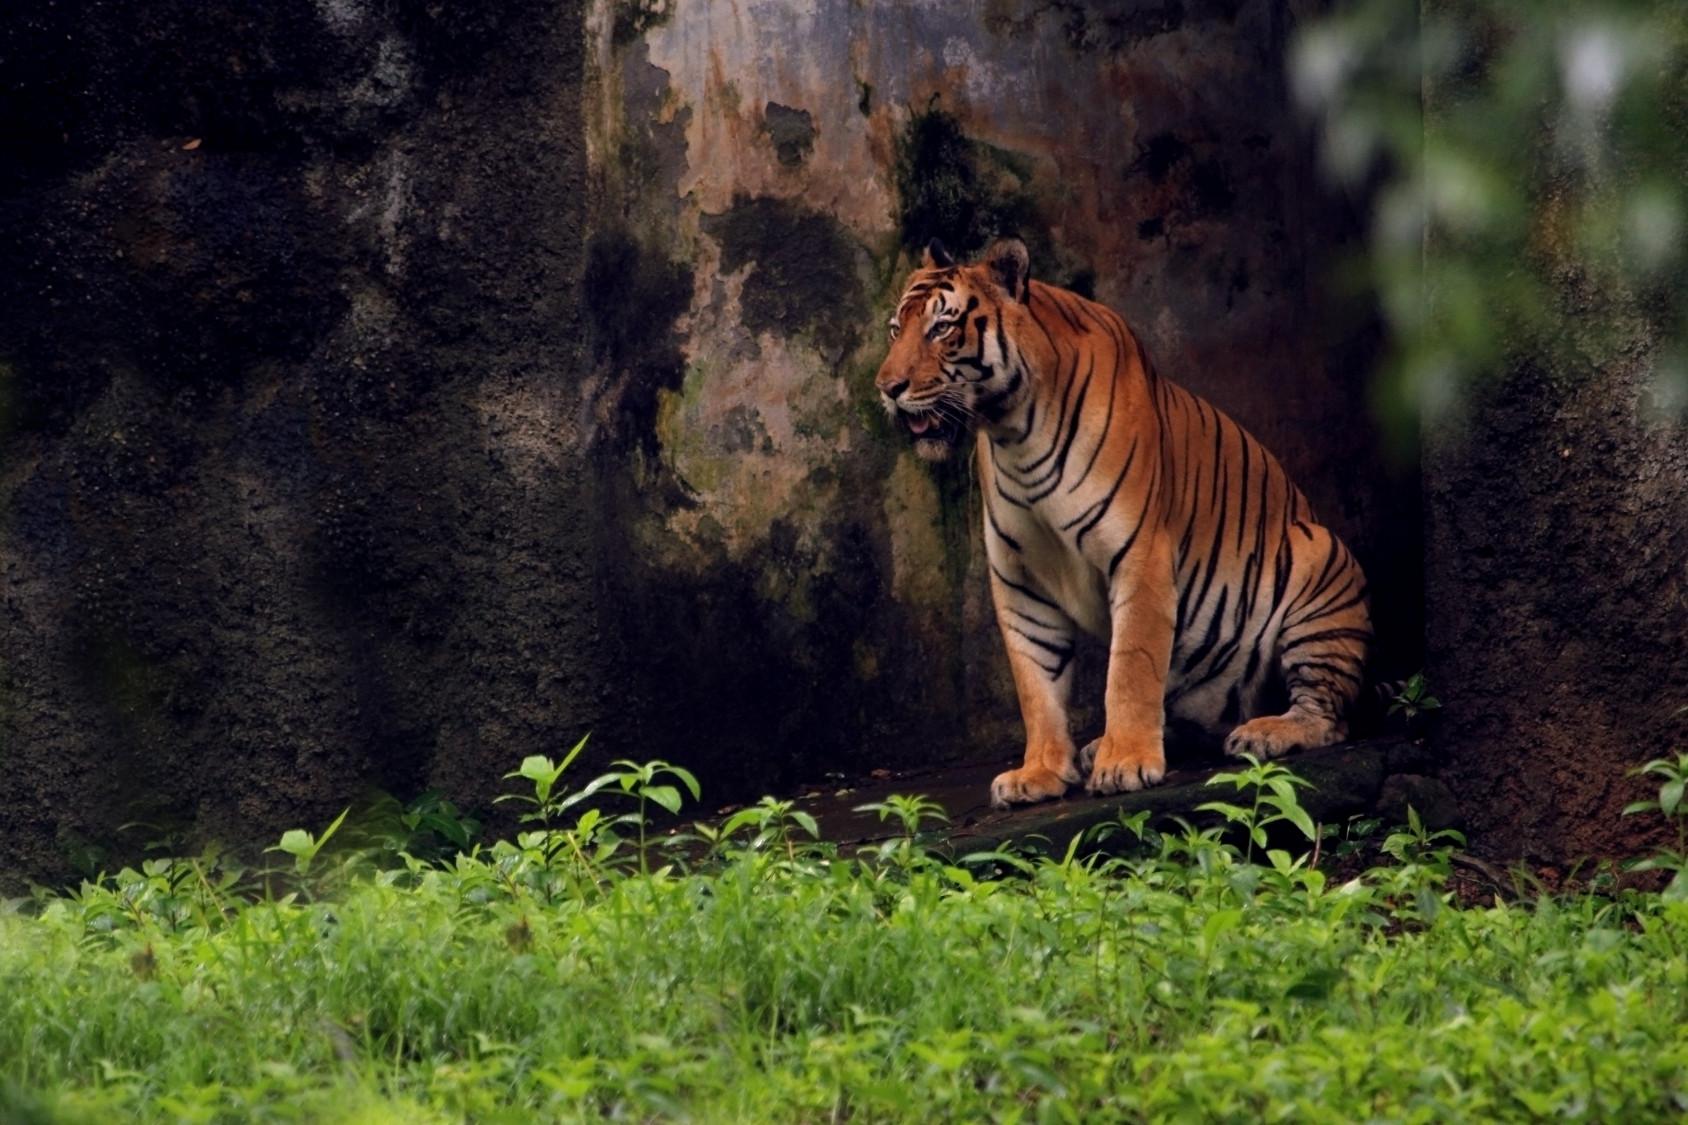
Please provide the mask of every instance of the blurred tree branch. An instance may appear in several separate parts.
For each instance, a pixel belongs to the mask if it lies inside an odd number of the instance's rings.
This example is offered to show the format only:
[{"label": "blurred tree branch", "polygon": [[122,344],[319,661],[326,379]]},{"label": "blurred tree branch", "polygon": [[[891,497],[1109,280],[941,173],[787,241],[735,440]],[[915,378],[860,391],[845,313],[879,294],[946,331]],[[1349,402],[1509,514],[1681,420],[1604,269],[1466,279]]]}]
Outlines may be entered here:
[{"label": "blurred tree branch", "polygon": [[1363,279],[1375,289],[1391,332],[1390,353],[1376,385],[1378,409],[1397,434],[1446,412],[1480,383],[1525,367],[1561,375],[1596,370],[1620,357],[1647,357],[1652,409],[1669,418],[1688,410],[1688,258],[1682,246],[1688,223],[1688,6],[1643,0],[1359,0],[1304,28],[1293,46],[1290,75],[1300,102],[1319,122],[1325,168],[1339,182],[1371,188],[1375,202]]}]

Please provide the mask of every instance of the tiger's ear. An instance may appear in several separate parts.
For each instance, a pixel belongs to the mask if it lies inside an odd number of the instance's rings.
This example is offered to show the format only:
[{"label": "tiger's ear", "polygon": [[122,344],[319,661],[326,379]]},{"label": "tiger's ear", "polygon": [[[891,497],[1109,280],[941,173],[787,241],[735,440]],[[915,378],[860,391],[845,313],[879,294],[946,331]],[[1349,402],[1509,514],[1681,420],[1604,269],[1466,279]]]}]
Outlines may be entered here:
[{"label": "tiger's ear", "polygon": [[947,268],[954,265],[954,260],[939,238],[932,238],[925,248],[923,256],[923,268],[929,269],[938,268]]},{"label": "tiger's ear", "polygon": [[996,283],[1010,296],[1017,300],[1025,301],[1028,292],[1029,276],[1029,256],[1026,246],[1018,239],[1004,239],[993,243],[986,249],[983,259]]}]

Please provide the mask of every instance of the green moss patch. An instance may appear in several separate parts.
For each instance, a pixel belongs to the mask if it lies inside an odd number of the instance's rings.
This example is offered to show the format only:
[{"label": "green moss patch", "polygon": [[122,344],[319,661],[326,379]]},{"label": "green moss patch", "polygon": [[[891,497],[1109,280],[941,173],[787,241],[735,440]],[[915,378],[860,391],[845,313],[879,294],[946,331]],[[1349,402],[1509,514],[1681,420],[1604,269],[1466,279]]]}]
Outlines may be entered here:
[{"label": "green moss patch", "polygon": [[899,199],[899,229],[902,245],[913,253],[936,237],[960,257],[975,253],[996,237],[1021,237],[1031,252],[1034,273],[1048,276],[1055,256],[1046,221],[1030,186],[1034,175],[1032,162],[1023,155],[968,137],[956,116],[935,107],[915,114],[898,140],[893,170]]}]

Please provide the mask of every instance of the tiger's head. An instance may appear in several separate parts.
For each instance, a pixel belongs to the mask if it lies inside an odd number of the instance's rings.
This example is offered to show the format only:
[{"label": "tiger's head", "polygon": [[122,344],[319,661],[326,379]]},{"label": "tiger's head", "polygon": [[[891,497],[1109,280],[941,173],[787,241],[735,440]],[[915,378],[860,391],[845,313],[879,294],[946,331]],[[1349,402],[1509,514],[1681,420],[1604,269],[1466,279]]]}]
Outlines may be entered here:
[{"label": "tiger's head", "polygon": [[874,382],[889,415],[912,436],[917,455],[931,461],[943,461],[982,422],[988,425],[1000,419],[1025,391],[1025,375],[1012,348],[1028,293],[1028,254],[1023,242],[1011,239],[992,244],[975,264],[957,264],[936,239],[928,245],[922,264],[911,277],[889,325],[890,348]]}]

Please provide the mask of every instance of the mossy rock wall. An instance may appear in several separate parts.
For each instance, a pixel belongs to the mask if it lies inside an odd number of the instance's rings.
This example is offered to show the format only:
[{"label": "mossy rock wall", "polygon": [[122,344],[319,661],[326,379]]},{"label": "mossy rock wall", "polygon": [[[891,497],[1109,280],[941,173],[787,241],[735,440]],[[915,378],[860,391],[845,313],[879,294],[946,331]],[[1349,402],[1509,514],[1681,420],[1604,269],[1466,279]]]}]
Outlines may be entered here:
[{"label": "mossy rock wall", "polygon": [[[600,416],[651,422],[615,438],[638,447],[639,502],[626,505],[608,603],[621,608],[627,686],[681,715],[693,697],[663,689],[706,665],[731,706],[691,710],[699,730],[759,779],[1018,750],[1013,692],[990,613],[970,467],[918,465],[881,418],[870,388],[891,307],[918,248],[934,235],[965,254],[1006,233],[1029,243],[1035,273],[1113,304],[1135,325],[1162,369],[1233,413],[1272,447],[1372,570],[1387,670],[1412,672],[1419,656],[1418,489],[1412,466],[1384,466],[1366,398],[1366,375],[1377,352],[1372,309],[1332,292],[1332,268],[1360,228],[1355,205],[1322,192],[1309,139],[1287,102],[1284,49],[1295,20],[1286,4],[1102,5],[995,2],[960,13],[940,5],[833,0],[752,3],[735,6],[677,3],[630,35],[616,5],[596,11],[587,89],[594,226],[622,230],[644,255],[635,272],[690,271],[685,306],[632,299],[617,308],[667,355],[656,381],[625,364],[598,362],[590,379]],[[648,599],[653,588],[700,592],[676,617]]]},{"label": "mossy rock wall", "polygon": [[885,318],[917,241],[937,234],[966,250],[1001,232],[1026,238],[1039,274],[1111,302],[1136,325],[1164,372],[1212,398],[1264,438],[1371,567],[1388,651],[1399,669],[1416,665],[1417,485],[1380,464],[1363,385],[1376,342],[1369,311],[1331,295],[1327,270],[1358,228],[1354,207],[1323,195],[1283,85],[1283,49],[1299,7],[1277,0],[1137,5],[993,3],[972,8],[871,0],[372,4],[361,0],[234,11],[166,0],[34,8],[0,28],[8,72],[0,235],[13,268],[0,281],[0,809],[21,873],[53,877],[142,839],[119,824],[246,840],[325,820],[366,786],[406,795],[431,786],[482,809],[522,754],[557,751],[590,729],[597,758],[663,756],[694,767],[719,803],[824,774],[1016,752],[1018,721],[986,600],[976,504],[965,465],[936,471],[913,460],[871,401]]}]

